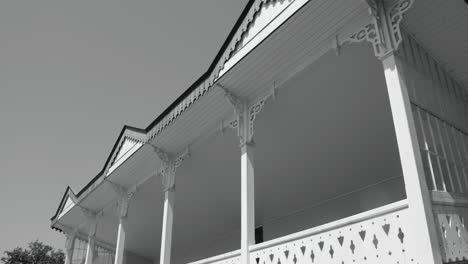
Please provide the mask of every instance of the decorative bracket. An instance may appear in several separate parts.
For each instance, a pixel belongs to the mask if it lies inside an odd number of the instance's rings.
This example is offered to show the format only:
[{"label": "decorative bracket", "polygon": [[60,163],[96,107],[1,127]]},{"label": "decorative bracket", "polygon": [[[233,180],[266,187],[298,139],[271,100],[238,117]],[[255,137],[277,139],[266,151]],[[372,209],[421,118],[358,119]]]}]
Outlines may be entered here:
[{"label": "decorative bracket", "polygon": [[164,187],[164,191],[175,191],[175,175],[177,168],[181,166],[183,160],[190,156],[190,151],[189,146],[181,152],[175,155],[171,155],[156,146],[152,145],[155,152],[159,158],[162,162],[162,166],[157,173],[158,176],[161,176],[162,180],[162,183]]},{"label": "decorative bracket", "polygon": [[372,44],[375,56],[381,59],[385,58],[388,55],[397,50],[402,40],[400,28],[400,23],[403,17],[403,14],[409,10],[413,4],[415,0],[397,0],[388,5],[385,4],[383,0],[366,0],[369,7],[369,12],[372,19],[371,23],[364,26],[354,33],[341,44],[342,45],[349,43],[353,43],[367,41]]},{"label": "decorative bracket", "polygon": [[115,183],[108,180],[105,180],[108,182],[119,197],[117,201],[118,208],[119,212],[119,218],[123,218],[127,217],[130,200],[132,199],[136,191],[136,188],[134,191],[130,192],[129,193],[128,189],[120,185]]},{"label": "decorative bracket", "polygon": [[62,224],[61,228],[64,232],[66,237],[65,246],[66,251],[69,257],[71,254],[71,250],[72,250],[74,245],[74,241],[78,233],[78,227],[74,228],[73,229],[67,226],[63,226]]},{"label": "decorative bracket", "polygon": [[70,253],[73,248],[74,244],[74,240],[76,236],[76,233],[74,232],[72,233],[67,233],[66,236],[65,248],[69,256],[71,255]]},{"label": "decorative bracket", "polygon": [[[218,83],[217,85],[224,93],[225,97],[232,106],[236,115],[235,119],[228,122],[227,126],[232,128],[237,129],[237,133],[240,140],[240,145],[242,146],[246,144],[253,144],[254,126],[256,117],[260,112],[267,100],[271,96],[275,101],[276,99],[277,91],[274,83],[273,88],[270,93],[256,102],[251,104],[246,100],[240,98]],[[225,126],[223,122],[221,130],[224,130],[226,126]]]},{"label": "decorative bracket", "polygon": [[94,237],[96,231],[98,219],[98,213],[89,209],[82,207],[81,208],[81,209],[83,213],[86,218],[86,221],[89,227],[88,237]]}]

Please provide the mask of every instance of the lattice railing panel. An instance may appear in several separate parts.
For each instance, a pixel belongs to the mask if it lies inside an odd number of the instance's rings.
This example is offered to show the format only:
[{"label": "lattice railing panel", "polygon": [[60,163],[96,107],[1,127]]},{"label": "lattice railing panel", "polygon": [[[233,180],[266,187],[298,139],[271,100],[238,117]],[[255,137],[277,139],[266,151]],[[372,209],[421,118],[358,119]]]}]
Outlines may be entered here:
[{"label": "lattice railing panel", "polygon": [[464,206],[435,205],[433,208],[435,216],[436,224],[439,230],[439,239],[442,256],[444,263],[457,261],[468,260],[468,232],[465,226],[465,223],[468,218],[468,208]]},{"label": "lattice railing panel", "polygon": [[302,264],[323,263],[330,264],[334,263],[338,264],[347,263],[367,263],[371,264],[382,263],[419,263],[410,257],[406,248],[407,228],[406,224],[407,216],[407,210],[404,209],[366,220],[351,224],[344,225],[335,229],[319,232],[306,237],[255,251],[251,252],[251,263],[266,264]]}]

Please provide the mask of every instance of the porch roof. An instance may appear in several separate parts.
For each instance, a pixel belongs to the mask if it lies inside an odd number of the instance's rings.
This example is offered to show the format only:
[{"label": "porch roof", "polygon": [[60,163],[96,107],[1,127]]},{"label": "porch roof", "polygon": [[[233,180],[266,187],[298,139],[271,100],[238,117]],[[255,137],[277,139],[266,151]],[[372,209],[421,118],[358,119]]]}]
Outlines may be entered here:
[{"label": "porch roof", "polygon": [[[356,25],[360,25],[368,21],[367,6],[363,1],[357,0],[332,3],[328,1],[291,0],[279,1],[284,5],[283,9],[275,12],[273,20],[280,18],[277,25],[272,25],[271,21],[262,22],[263,28],[256,28],[252,33],[250,26],[258,18],[263,6],[272,1],[262,0],[250,0],[247,4],[218,53],[206,72],[196,81],[145,129],[128,126],[123,127],[101,171],[84,187],[75,195],[71,188],[67,187],[73,195],[77,205],[106,180],[113,161],[118,154],[120,146],[128,139],[138,142],[155,144],[157,135],[158,145],[164,149],[176,152],[186,145],[190,144],[205,131],[211,130],[233,112],[231,108],[218,102],[223,102],[223,94],[219,92],[207,92],[215,83],[226,83],[242,97],[254,100],[270,92],[273,84],[280,85],[331,48],[330,39],[333,35],[340,33],[344,36]],[[227,70],[223,71],[224,63],[239,51],[239,45],[244,45],[242,37],[251,34],[259,39],[257,43],[233,65]],[[256,68],[262,69],[263,73],[269,72],[268,76],[261,80],[263,84],[253,89],[248,87],[247,83],[252,83],[254,76],[250,75],[250,79],[246,78],[245,72]],[[212,121],[202,127],[197,127],[191,120],[206,114],[206,109],[219,114],[208,116]],[[61,205],[51,219],[52,227],[60,231],[60,227],[54,225],[61,214]],[[276,57],[287,63],[272,70],[271,63]],[[148,147],[144,147],[132,154],[148,157]],[[180,119],[176,125],[167,126],[173,123],[176,118]],[[132,163],[133,157],[126,160],[125,163]],[[64,196],[61,201],[60,206],[68,197]],[[262,31],[266,31],[266,35],[258,36]],[[312,30],[313,34],[309,35],[304,33]],[[292,39],[290,34],[299,34]],[[192,110],[187,113],[187,109],[192,105]],[[188,134],[184,131],[196,131]],[[121,174],[122,170],[118,170],[116,174]],[[245,78],[243,83],[237,82]],[[294,48],[294,53],[288,49]],[[252,42],[252,36],[248,40]],[[269,31],[264,29],[270,27]],[[296,31],[301,28],[301,32]]]}]

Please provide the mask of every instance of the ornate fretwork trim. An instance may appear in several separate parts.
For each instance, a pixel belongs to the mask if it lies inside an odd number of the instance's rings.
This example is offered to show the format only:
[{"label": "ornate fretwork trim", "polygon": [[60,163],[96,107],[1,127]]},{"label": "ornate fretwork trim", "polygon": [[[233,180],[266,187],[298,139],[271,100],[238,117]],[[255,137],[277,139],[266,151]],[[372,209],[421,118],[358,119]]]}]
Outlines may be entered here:
[{"label": "ornate fretwork trim", "polygon": [[255,120],[257,116],[261,111],[267,100],[271,97],[276,101],[276,97],[277,91],[274,87],[269,94],[268,94],[252,105],[250,106],[249,111],[249,129],[250,141],[252,141],[253,140]]},{"label": "ornate fretwork trim", "polygon": [[[232,106],[234,110],[236,117],[232,120],[228,122],[227,126],[232,128],[237,129],[237,133],[240,140],[240,145],[248,144],[252,144],[253,140],[255,120],[257,116],[260,112],[269,97],[271,97],[276,101],[276,90],[275,85],[270,93],[256,102],[250,103],[246,100],[242,99],[234,94],[230,91],[222,86],[218,84],[217,86],[224,92],[224,96]],[[226,127],[223,122],[221,129],[223,132]]]},{"label": "ornate fretwork trim", "polygon": [[88,221],[95,221],[97,219],[98,215],[98,213],[89,209],[82,207],[81,206],[81,210],[83,214],[87,220]]},{"label": "ornate fretwork trim", "polygon": [[127,217],[130,201],[133,197],[137,190],[135,189],[134,191],[130,191],[126,188],[122,186],[112,182],[108,180],[106,180],[117,194],[119,197],[117,201],[117,204],[119,212],[119,217],[122,218]]},{"label": "ornate fretwork trim", "polygon": [[372,44],[375,56],[380,59],[384,58],[389,54],[397,50],[402,40],[400,28],[400,23],[403,17],[403,14],[409,10],[415,0],[397,0],[387,7],[383,0],[366,0],[369,7],[369,11],[372,21],[355,32],[348,38],[342,42],[341,46],[350,43],[367,41]]},{"label": "ornate fretwork trim", "polygon": [[154,151],[162,162],[162,166],[156,174],[162,178],[162,184],[164,187],[164,191],[175,191],[175,175],[177,168],[181,166],[183,160],[190,156],[190,148],[188,147],[178,154],[174,155],[169,154],[163,150],[155,146],[153,146]]},{"label": "ornate fretwork trim", "polygon": [[388,13],[391,30],[392,35],[391,35],[393,39],[392,40],[396,49],[400,45],[402,40],[401,31],[399,25],[403,18],[403,14],[408,11],[411,7],[414,1],[415,0],[399,0],[392,6],[391,7]]}]

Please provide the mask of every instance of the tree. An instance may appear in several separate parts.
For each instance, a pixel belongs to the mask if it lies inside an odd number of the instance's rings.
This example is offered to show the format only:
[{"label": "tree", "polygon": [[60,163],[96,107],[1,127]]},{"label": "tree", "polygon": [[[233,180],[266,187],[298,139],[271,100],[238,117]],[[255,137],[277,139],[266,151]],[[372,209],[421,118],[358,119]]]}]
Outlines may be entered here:
[{"label": "tree", "polygon": [[17,247],[10,251],[6,251],[3,253],[7,256],[1,258],[1,261],[6,264],[64,264],[65,256],[62,250],[55,250],[50,246],[36,240],[36,241],[29,243],[27,250],[21,247]]}]

